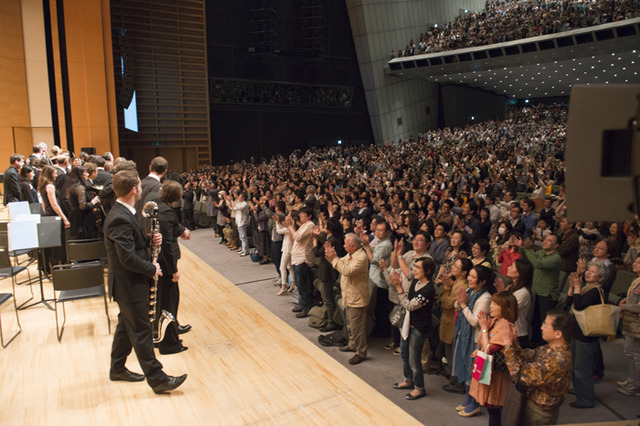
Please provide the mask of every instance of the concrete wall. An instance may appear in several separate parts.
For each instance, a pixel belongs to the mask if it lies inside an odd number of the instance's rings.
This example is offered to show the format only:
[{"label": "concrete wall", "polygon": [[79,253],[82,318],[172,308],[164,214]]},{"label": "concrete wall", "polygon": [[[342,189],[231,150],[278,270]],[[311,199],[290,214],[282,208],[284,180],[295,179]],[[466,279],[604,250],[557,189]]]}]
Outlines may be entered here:
[{"label": "concrete wall", "polygon": [[438,86],[423,79],[413,79],[407,80],[385,75],[384,69],[391,51],[406,46],[412,38],[417,43],[420,34],[425,32],[430,25],[451,22],[459,13],[460,9],[481,10],[485,1],[475,0],[410,0],[406,1],[394,0],[346,0],[348,12],[374,136],[376,143],[381,143],[386,140],[395,140],[417,134],[429,128],[435,128],[438,123]]}]

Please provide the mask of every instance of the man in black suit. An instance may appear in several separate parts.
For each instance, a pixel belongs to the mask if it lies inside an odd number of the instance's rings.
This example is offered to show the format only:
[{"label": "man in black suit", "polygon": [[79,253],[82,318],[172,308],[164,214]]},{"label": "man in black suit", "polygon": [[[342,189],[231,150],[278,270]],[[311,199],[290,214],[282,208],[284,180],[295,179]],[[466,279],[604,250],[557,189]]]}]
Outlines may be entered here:
[{"label": "man in black suit", "polygon": [[134,205],[139,219],[142,219],[141,210],[145,203],[157,198],[161,187],[162,186],[161,181],[168,171],[168,161],[159,155],[158,157],[153,158],[149,166],[149,175],[143,179],[142,178],[141,185],[142,191],[140,200]]},{"label": "man in black suit", "polygon": [[10,158],[10,167],[6,169],[3,176],[4,194],[4,198],[3,202],[5,206],[12,202],[20,201],[19,172],[24,164],[24,157],[19,154],[12,154]]},{"label": "man in black suit", "polygon": [[[115,331],[111,354],[110,379],[114,381],[142,381],[145,377],[155,393],[161,393],[175,389],[186,380],[187,374],[177,377],[167,376],[162,369],[162,364],[155,358],[151,325],[148,313],[149,309],[149,278],[162,272],[158,264],[151,263],[147,250],[149,241],[135,215],[134,203],[141,197],[140,180],[136,171],[121,171],[114,176],[112,184],[117,200],[107,217],[104,225],[105,245],[108,257],[109,267],[108,279],[109,291],[119,306],[118,324]],[[131,353],[133,347],[145,376],[128,371],[125,366],[127,356]],[[162,240],[161,233],[154,237],[154,244],[161,244]]]},{"label": "man in black suit", "polygon": [[90,160],[92,162],[97,165],[97,177],[93,180],[94,186],[101,186],[103,187],[111,183],[112,178],[110,173],[104,170],[105,161],[103,157],[97,155],[93,155]]}]

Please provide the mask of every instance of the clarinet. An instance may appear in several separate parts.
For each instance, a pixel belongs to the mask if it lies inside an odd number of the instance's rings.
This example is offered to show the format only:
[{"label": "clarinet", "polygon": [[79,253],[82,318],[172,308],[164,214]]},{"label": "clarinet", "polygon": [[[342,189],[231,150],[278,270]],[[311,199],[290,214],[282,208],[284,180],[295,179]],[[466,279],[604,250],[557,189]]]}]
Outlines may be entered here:
[{"label": "clarinet", "polygon": [[[163,341],[167,327],[170,323],[175,321],[174,316],[169,312],[163,309],[158,318],[157,310],[158,274],[156,273],[153,278],[153,284],[150,289],[150,294],[149,298],[150,306],[149,314],[152,330],[153,342],[158,343]],[[152,262],[156,264],[162,246],[153,244],[153,236],[159,233],[158,207],[155,202],[149,201],[143,206],[142,213],[143,217],[151,219],[152,239],[151,237]]]}]

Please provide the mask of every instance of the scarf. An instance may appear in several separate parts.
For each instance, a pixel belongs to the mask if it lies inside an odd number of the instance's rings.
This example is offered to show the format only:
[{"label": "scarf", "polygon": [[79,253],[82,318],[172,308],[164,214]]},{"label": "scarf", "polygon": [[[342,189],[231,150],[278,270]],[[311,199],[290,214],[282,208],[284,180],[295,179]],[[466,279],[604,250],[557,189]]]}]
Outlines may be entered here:
[{"label": "scarf", "polygon": [[[459,382],[463,383],[471,379],[473,359],[471,357],[472,352],[476,349],[476,343],[474,340],[474,327],[469,323],[464,314],[459,314],[456,320],[453,346],[455,349],[453,356],[456,368],[455,372]],[[473,311],[473,308],[476,302],[487,290],[485,286],[477,292],[473,293],[471,288],[465,290],[469,296],[467,305],[469,309]]]}]

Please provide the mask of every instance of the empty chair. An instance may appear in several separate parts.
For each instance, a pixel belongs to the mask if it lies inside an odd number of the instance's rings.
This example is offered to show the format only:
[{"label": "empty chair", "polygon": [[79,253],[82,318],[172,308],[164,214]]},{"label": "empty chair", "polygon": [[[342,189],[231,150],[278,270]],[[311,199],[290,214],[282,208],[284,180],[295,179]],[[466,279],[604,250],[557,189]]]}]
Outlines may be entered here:
[{"label": "empty chair", "polygon": [[[28,271],[27,267],[23,265],[16,266],[12,266],[8,250],[4,247],[0,245],[0,278],[4,279],[10,277],[12,280],[12,284],[14,300],[14,303],[17,303],[15,299],[16,299],[15,287],[17,283],[16,276],[20,273],[26,270]],[[31,293],[31,297],[21,304],[20,307],[21,307],[28,302],[33,299],[34,295],[33,291],[31,286],[29,286]]]},{"label": "empty chair", "polygon": [[[66,321],[66,315],[64,303],[79,300],[99,297],[103,298],[109,333],[110,333],[110,320],[108,310],[104,281],[103,267],[100,262],[90,262],[77,264],[57,265],[53,267],[52,274],[52,278],[54,290],[54,300],[56,320],[56,328],[58,340],[60,343]],[[63,321],[59,326],[58,313],[58,304],[62,302]]]},{"label": "empty chair", "polygon": [[[14,257],[14,265],[24,265],[26,270],[26,267],[37,261],[37,257],[34,249],[22,249],[9,252],[9,255]],[[0,247],[8,248],[8,227],[7,229],[8,222],[0,222]],[[28,276],[28,280],[16,283],[21,284],[27,283],[31,284],[38,280],[35,278],[31,279],[30,271],[27,269]],[[21,262],[19,261],[18,257],[30,253],[34,253],[34,255],[27,258]]]},{"label": "empty chair", "polygon": [[99,261],[105,266],[107,257],[103,239],[88,239],[86,240],[69,240],[66,245],[67,257],[68,261],[72,263],[78,262],[95,261]]},{"label": "empty chair", "polygon": [[[0,248],[0,277],[3,278],[12,277],[12,283],[13,295],[10,293],[0,293],[0,307],[2,305],[13,297],[13,302],[18,330],[5,344],[4,334],[2,328],[2,320],[0,314],[0,342],[3,348],[6,348],[21,332],[21,326],[19,321],[18,310],[15,294],[15,275],[27,268],[23,266],[13,267],[11,266],[8,252],[5,248]],[[33,292],[30,300],[33,298]]]}]

